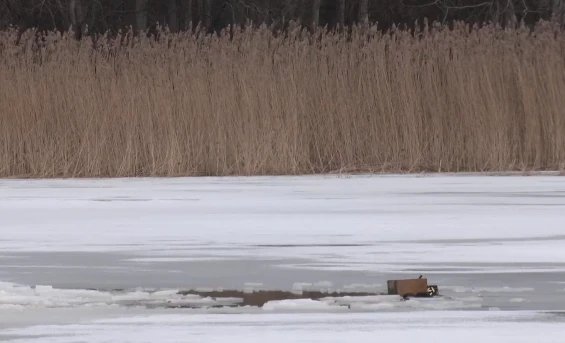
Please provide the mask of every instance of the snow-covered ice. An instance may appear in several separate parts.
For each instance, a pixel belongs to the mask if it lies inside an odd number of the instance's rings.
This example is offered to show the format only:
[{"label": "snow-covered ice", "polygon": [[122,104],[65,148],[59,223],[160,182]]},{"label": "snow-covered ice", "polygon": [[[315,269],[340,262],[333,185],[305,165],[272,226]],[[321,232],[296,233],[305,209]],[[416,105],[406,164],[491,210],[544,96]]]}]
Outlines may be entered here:
[{"label": "snow-covered ice", "polygon": [[[383,175],[329,176],[64,180],[0,180],[0,339],[22,337],[22,342],[124,341],[147,342],[205,337],[206,342],[222,342],[235,336],[252,343],[255,332],[287,341],[374,341],[375,337],[404,340],[416,337],[450,342],[470,328],[481,341],[554,342],[558,326],[545,314],[524,315],[526,326],[502,309],[561,310],[565,301],[565,178],[557,176]],[[309,289],[357,291],[382,291],[388,277],[427,275],[447,298],[403,301],[385,297],[270,302],[262,309],[203,309],[171,316],[146,308],[190,304],[217,305],[219,300],[176,295],[182,287],[239,287],[247,292],[279,286],[298,292]],[[51,313],[68,310],[107,319],[81,323],[71,314],[65,322],[28,327]],[[122,315],[124,309],[139,311],[139,316]],[[469,310],[460,315],[445,310]],[[118,312],[123,319],[109,318]],[[420,312],[434,310],[428,317]],[[238,299],[223,299],[230,304]]]},{"label": "snow-covered ice", "polygon": [[0,180],[0,214],[2,230],[0,253],[39,251],[136,251],[147,255],[131,261],[169,262],[175,259],[273,257],[308,257],[328,264],[339,263],[338,268],[357,268],[363,262],[362,268],[396,269],[415,263],[453,263],[534,262],[547,263],[565,260],[564,238],[565,178],[554,176],[507,177],[465,176],[389,176],[325,176],[222,178],[60,180]]},{"label": "snow-covered ice", "polygon": [[[202,297],[195,295],[181,295],[177,289],[154,291],[140,289],[136,290],[110,291],[87,290],[83,289],[61,289],[38,285],[33,287],[24,285],[5,283],[0,283],[0,314],[28,309],[87,308],[113,308],[120,306],[143,308],[151,308],[194,307],[205,310],[218,306],[227,306],[240,304],[243,299],[226,297],[218,298]],[[375,295],[377,296],[337,297],[329,297],[316,301],[305,299],[274,301],[269,302],[261,308],[248,308],[242,311],[276,311],[280,312],[295,311],[318,311],[341,312],[346,310],[350,312],[361,311],[395,311],[427,309],[443,310],[452,309],[464,309],[481,308],[481,297],[470,297],[466,296],[429,299],[415,299],[405,300],[396,295]]]},{"label": "snow-covered ice", "polygon": [[[114,288],[121,288],[120,280],[138,275],[141,280],[135,287],[152,287],[141,283],[167,279],[171,287],[182,287],[193,279],[194,269],[203,275],[223,265],[246,271],[252,261],[262,261],[269,266],[265,270],[291,270],[376,272],[414,275],[423,271],[431,278],[438,274],[493,275],[516,273],[565,273],[565,178],[557,176],[492,176],[446,175],[331,176],[132,179],[58,180],[0,180],[0,281],[49,284],[58,277],[62,286],[89,288],[92,281],[116,279]],[[452,286],[500,290],[525,288],[514,285],[459,285]],[[340,286],[368,282],[352,279]],[[185,268],[188,264],[202,267],[190,269],[190,278]],[[371,280],[370,284],[383,284],[385,280]],[[304,281],[297,279],[288,282],[299,284]],[[317,288],[332,289],[327,284]],[[242,280],[248,282],[265,280]]]},{"label": "snow-covered ice", "polygon": [[58,343],[99,342],[213,342],[217,343],[240,342],[373,342],[377,341],[434,343],[471,342],[553,343],[562,341],[565,323],[562,315],[549,313],[515,312],[436,312],[432,314],[416,312],[397,314],[367,314],[321,313],[316,315],[295,313],[289,314],[225,314],[221,315],[205,314],[164,314],[125,316],[121,318],[99,319],[81,323],[62,325],[43,325],[5,330],[0,333],[0,338],[16,343],[54,342]]}]

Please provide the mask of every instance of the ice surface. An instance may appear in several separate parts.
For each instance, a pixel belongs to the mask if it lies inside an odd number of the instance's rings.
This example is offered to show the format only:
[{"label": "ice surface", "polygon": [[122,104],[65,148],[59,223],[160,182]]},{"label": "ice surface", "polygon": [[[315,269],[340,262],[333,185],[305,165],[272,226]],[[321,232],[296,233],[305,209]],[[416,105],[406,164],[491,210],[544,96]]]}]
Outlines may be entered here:
[{"label": "ice surface", "polygon": [[[420,274],[444,276],[461,274],[462,284],[446,282],[440,286],[440,292],[449,293],[446,298],[401,300],[395,296],[327,298],[319,301],[301,300],[268,302],[264,308],[208,308],[219,304],[231,305],[240,299],[216,299],[177,295],[177,289],[150,290],[143,287],[121,291],[60,289],[41,282],[35,287],[8,282],[0,283],[0,339],[22,342],[175,342],[180,341],[241,342],[373,342],[377,340],[405,342],[556,342],[563,337],[563,315],[499,311],[509,306],[552,303],[557,307],[561,298],[565,268],[565,234],[563,223],[565,208],[565,178],[553,176],[385,176],[311,176],[289,177],[60,180],[0,180],[0,281],[14,281],[16,274],[32,273],[39,282],[44,275],[70,269],[80,275],[128,275],[134,263],[149,281],[159,270],[180,274],[180,264],[249,261],[280,261],[268,267],[297,273],[303,270],[348,271],[358,273]],[[505,280],[536,273],[543,282],[516,285],[468,284],[466,277],[472,274],[506,276]],[[74,261],[61,253],[88,251],[124,258],[117,263],[111,259],[92,265]],[[345,283],[346,291],[374,291],[384,287],[381,279],[357,281],[353,278]],[[295,292],[311,289],[329,289],[340,287],[324,277],[316,283],[293,279]],[[253,278],[241,287],[247,292],[264,288],[263,281]],[[42,252],[60,253],[45,263],[26,257]],[[194,310],[169,309],[174,314],[160,314],[159,309],[166,306],[204,306]],[[170,280],[186,280],[194,275],[181,275]],[[36,322],[45,325],[26,327]],[[491,311],[458,311],[482,309]]]},{"label": "ice surface", "polygon": [[[1,224],[0,247],[0,280],[13,281],[11,273],[29,269],[29,273],[71,268],[97,274],[96,267],[115,274],[129,272],[128,265],[78,265],[68,260],[36,265],[22,262],[14,253],[88,251],[130,253],[122,261],[147,267],[139,271],[149,275],[172,264],[222,261],[281,260],[275,268],[412,274],[423,268],[427,276],[447,272],[451,274],[552,273],[565,272],[565,233],[563,226],[565,207],[565,178],[553,176],[387,176],[311,176],[289,177],[55,180],[0,180],[0,212]],[[28,302],[35,306],[60,306],[66,303],[96,302],[107,303],[110,296],[122,301],[153,300],[147,293],[116,295],[86,293],[67,300],[53,290],[48,299],[34,299]],[[456,285],[462,293],[478,293],[532,291],[514,287],[491,287]],[[313,284],[296,281],[294,292],[311,289],[332,290],[333,284],[329,281]],[[28,300],[13,291],[2,298],[5,306],[19,305]],[[375,290],[374,286],[356,285],[353,279],[345,290]],[[174,268],[169,268],[168,273],[181,273]],[[255,287],[241,285],[248,292]]]},{"label": "ice surface", "polygon": [[104,291],[80,289],[59,289],[48,286],[38,285],[34,287],[3,282],[0,285],[0,310],[4,309],[45,308],[78,307],[91,307],[121,305],[135,303],[139,305],[156,304],[166,304],[168,300],[186,299],[177,294],[179,290],[164,290],[155,292],[141,291],[108,292]]},{"label": "ice surface", "polygon": [[[99,307],[103,308],[131,306],[146,308],[162,308],[184,306],[188,306],[206,309],[216,306],[223,306],[238,305],[243,299],[226,297],[213,298],[178,294],[178,290],[170,290],[150,291],[144,290],[122,291],[108,291],[65,289],[59,289],[48,286],[37,286],[33,287],[7,283],[0,283],[0,311],[24,311],[28,309],[55,308],[88,308]],[[395,295],[381,295],[383,296],[337,297],[329,297],[316,301],[305,299],[274,301],[266,303],[263,308],[244,309],[240,311],[252,310],[267,311],[316,311],[321,312],[330,311],[341,311],[346,309],[350,312],[361,311],[393,311],[429,309],[434,310],[482,308],[482,299],[478,297],[450,297],[430,299],[428,301],[413,299],[405,301],[400,297]]]},{"label": "ice surface", "polygon": [[263,311],[282,311],[289,310],[293,312],[299,311],[303,311],[307,312],[312,311],[335,311],[336,307],[335,306],[332,310],[332,306],[326,302],[321,301],[317,301],[309,299],[299,299],[295,300],[289,300],[271,301],[267,303],[263,306]]},{"label": "ice surface", "polygon": [[[565,179],[557,176],[438,176],[388,176],[343,177],[327,176],[224,178],[57,180],[0,180],[0,217],[2,221],[2,242],[0,252],[29,251],[129,251],[144,254],[132,261],[164,263],[182,260],[254,258],[306,258],[320,261],[311,268],[401,271],[418,263],[470,263],[469,269],[489,272],[488,267],[476,268],[479,263],[551,263],[565,260],[563,221],[565,208]],[[490,269],[495,273],[525,270],[526,266]]]},{"label": "ice surface", "polygon": [[411,313],[364,314],[326,313],[313,315],[296,313],[288,314],[250,314],[200,315],[179,314],[141,315],[92,321],[69,325],[43,325],[5,330],[0,333],[0,338],[13,342],[43,342],[64,343],[87,342],[91,343],[104,342],[213,342],[217,343],[240,342],[373,342],[377,341],[394,342],[450,343],[455,342],[474,342],[551,343],[560,342],[563,337],[563,316],[545,313],[517,312],[434,312],[433,315],[417,312]]},{"label": "ice surface", "polygon": [[442,289],[450,289],[457,293],[469,292],[478,293],[511,293],[532,292],[536,290],[534,288],[518,287],[520,288],[504,286],[506,287],[472,287],[454,286],[442,285]]}]

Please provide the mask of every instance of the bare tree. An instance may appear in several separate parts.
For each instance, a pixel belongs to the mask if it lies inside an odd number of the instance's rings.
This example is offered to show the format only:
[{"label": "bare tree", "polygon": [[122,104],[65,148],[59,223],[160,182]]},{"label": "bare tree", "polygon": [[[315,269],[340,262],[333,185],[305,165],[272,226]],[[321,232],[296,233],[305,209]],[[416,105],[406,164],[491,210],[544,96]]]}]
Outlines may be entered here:
[{"label": "bare tree", "polygon": [[265,23],[269,23],[270,21],[270,20],[271,0],[263,0],[263,5],[262,9],[264,14],[263,16],[263,20]]},{"label": "bare tree", "polygon": [[91,32],[95,26],[97,17],[96,18],[97,11],[96,0],[90,0],[88,4],[87,10],[85,16],[84,14],[84,19],[86,23],[85,32],[87,31]]},{"label": "bare tree", "polygon": [[68,6],[69,18],[70,23],[75,31],[76,30],[77,30],[76,10],[76,0],[69,0]]},{"label": "bare tree", "polygon": [[82,0],[69,0],[68,5],[69,21],[77,37],[78,38],[82,37],[83,34],[85,34],[85,30],[86,24],[84,14],[84,10]]},{"label": "bare tree", "polygon": [[148,0],[135,0],[135,16],[136,30],[140,31],[145,30],[146,30],[147,26],[147,6]]},{"label": "bare tree", "polygon": [[504,9],[504,24],[508,26],[513,26],[515,25],[517,20],[516,15],[515,9],[514,0],[506,0],[506,5]]},{"label": "bare tree", "polygon": [[174,32],[178,31],[178,25],[177,10],[178,12],[176,0],[170,0],[168,1],[167,14],[167,20],[170,32]]},{"label": "bare tree", "polygon": [[76,6],[75,10],[77,23],[80,34],[81,37],[86,34],[86,13],[85,8],[83,2],[83,0],[76,0]]},{"label": "bare tree", "polygon": [[515,11],[514,0],[497,0],[496,5],[494,9],[493,21],[501,24],[506,27],[514,27],[517,20]]},{"label": "bare tree", "polygon": [[535,2],[534,10],[538,13],[540,14],[540,18],[546,20],[551,17],[551,13],[553,0],[537,0],[537,2]]},{"label": "bare tree", "polygon": [[336,5],[337,11],[337,24],[339,28],[340,31],[343,31],[345,24],[345,0],[336,0],[337,2],[337,7]]},{"label": "bare tree", "polygon": [[565,0],[552,0],[552,19],[559,23],[559,24],[564,25],[565,23]]},{"label": "bare tree", "polygon": [[369,4],[369,0],[359,0],[358,22],[362,24],[367,24],[368,22]]},{"label": "bare tree", "polygon": [[[137,30],[147,30],[153,12],[165,15],[165,20],[172,32],[192,28],[191,23],[198,24],[207,29],[224,27],[229,24],[245,22],[247,18],[257,22],[275,24],[275,28],[285,28],[288,22],[298,20],[306,27],[312,30],[322,22],[332,22],[341,32],[349,21],[354,21],[365,27],[376,12],[387,14],[380,17],[382,27],[390,27],[391,23],[420,21],[424,17],[433,17],[443,22],[454,20],[477,22],[492,20],[507,27],[516,25],[516,15],[535,13],[540,15],[525,15],[524,19],[532,26],[539,16],[545,20],[553,19],[565,26],[565,0],[408,0],[404,1],[390,0],[257,0],[220,0],[216,3],[210,0],[17,0],[0,0],[0,27],[15,25],[22,28],[61,29],[67,30],[71,25],[79,37],[87,33],[86,27],[92,32],[115,31],[132,26]],[[354,7],[354,13],[347,12]]]},{"label": "bare tree", "polygon": [[200,0],[199,6],[199,10],[201,18],[200,17],[201,22],[206,29],[207,30],[209,30],[211,25],[211,0]]},{"label": "bare tree", "polygon": [[311,19],[310,26],[311,24],[311,29],[313,32],[317,26],[318,28],[319,22],[319,12],[321,4],[321,0],[310,0],[312,1],[311,6]]},{"label": "bare tree", "polygon": [[184,28],[185,30],[189,30],[191,29],[192,17],[192,11],[193,1],[191,0],[183,0],[183,4],[184,20]]}]

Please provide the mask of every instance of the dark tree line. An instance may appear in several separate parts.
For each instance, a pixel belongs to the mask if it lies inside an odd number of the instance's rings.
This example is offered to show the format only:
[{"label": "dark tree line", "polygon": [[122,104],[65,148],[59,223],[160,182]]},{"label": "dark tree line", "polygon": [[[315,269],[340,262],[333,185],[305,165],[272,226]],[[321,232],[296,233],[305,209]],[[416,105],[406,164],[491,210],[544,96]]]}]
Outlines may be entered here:
[{"label": "dark tree line", "polygon": [[173,31],[187,30],[198,26],[211,32],[220,30],[230,25],[266,24],[275,28],[283,28],[291,21],[297,21],[307,28],[322,26],[330,29],[343,28],[351,24],[377,23],[381,29],[389,28],[394,24],[413,24],[424,19],[445,23],[464,21],[471,23],[496,22],[504,26],[515,24],[521,21],[531,24],[539,20],[556,20],[564,24],[565,0],[0,0],[0,29],[15,26],[21,29],[36,28],[43,30],[55,29],[65,31],[72,27],[78,36],[89,33],[114,32],[131,27],[136,30],[152,30],[159,25]]}]

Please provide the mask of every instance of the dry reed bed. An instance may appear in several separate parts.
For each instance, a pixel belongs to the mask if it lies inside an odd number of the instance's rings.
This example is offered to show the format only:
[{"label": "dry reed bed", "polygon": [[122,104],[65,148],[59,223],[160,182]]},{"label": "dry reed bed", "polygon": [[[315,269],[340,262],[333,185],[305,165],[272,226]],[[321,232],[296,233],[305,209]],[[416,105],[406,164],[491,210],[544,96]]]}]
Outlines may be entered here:
[{"label": "dry reed bed", "polygon": [[264,30],[237,31],[232,41],[227,35],[216,37],[164,34],[159,41],[127,35],[113,39],[74,41],[71,37],[48,34],[37,39],[31,31],[24,34],[18,45],[16,31],[0,32],[0,177],[89,177],[282,174],[321,173],[335,171],[455,171],[562,170],[565,165],[565,35],[548,24],[538,26],[532,34],[526,29],[504,31],[489,26],[469,32],[460,24],[454,30],[438,29],[415,38],[408,32],[354,34],[350,40],[338,34],[322,34],[314,44],[311,38],[294,30],[289,37],[277,37]]}]

